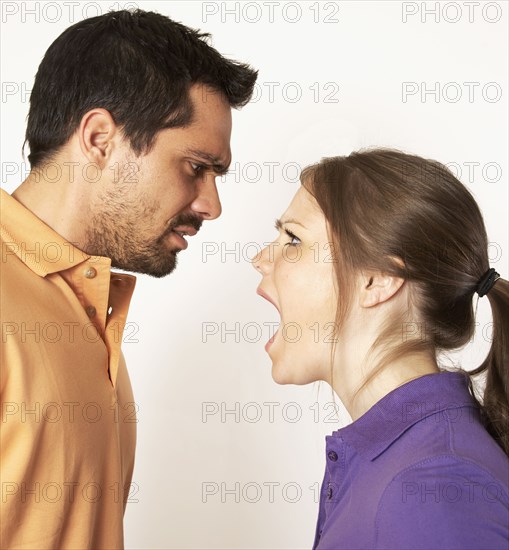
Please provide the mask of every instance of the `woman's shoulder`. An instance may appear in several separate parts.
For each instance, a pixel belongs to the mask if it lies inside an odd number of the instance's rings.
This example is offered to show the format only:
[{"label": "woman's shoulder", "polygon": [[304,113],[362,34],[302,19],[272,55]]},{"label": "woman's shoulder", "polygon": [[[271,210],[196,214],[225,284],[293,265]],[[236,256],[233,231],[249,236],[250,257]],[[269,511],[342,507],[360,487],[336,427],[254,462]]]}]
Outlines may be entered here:
[{"label": "woman's shoulder", "polygon": [[[495,479],[509,492],[509,457],[483,425],[478,405],[472,399],[463,379],[449,372],[446,376],[440,375],[429,380],[437,385],[442,381],[448,391],[446,396],[440,395],[440,387],[435,388],[436,393],[398,403],[399,407],[390,409],[390,416],[385,409],[384,422],[378,423],[376,433],[371,435],[377,442],[368,455],[375,470],[383,470],[386,474],[386,480],[404,472],[418,471],[422,472],[445,465],[453,464],[465,474],[479,475],[483,472]],[[354,446],[358,441],[352,439]]]},{"label": "woman's shoulder", "polygon": [[[498,500],[503,503],[509,508],[509,459],[505,456],[505,470],[497,473],[490,465],[482,464],[477,460],[473,460],[469,457],[450,452],[428,456],[402,469],[395,474],[387,485],[386,492],[397,486],[402,488],[401,494],[409,498],[417,487],[421,493],[418,498],[426,500],[427,491],[429,487],[429,494],[436,502],[441,493],[452,495],[451,499],[460,500],[462,496],[468,496],[469,502],[479,497],[488,502]],[[442,500],[447,501],[445,496]]]},{"label": "woman's shoulder", "polygon": [[398,547],[413,548],[427,548],[436,547],[453,548],[507,548],[509,541],[509,458],[481,423],[478,410],[474,407],[449,407],[423,417],[398,438],[371,464],[376,468],[376,461],[387,474],[379,498],[376,515],[376,548]]},{"label": "woman's shoulder", "polygon": [[340,444],[353,450],[346,454],[349,463],[358,463],[364,472],[382,480],[382,485],[407,468],[413,468],[416,464],[437,463],[441,460],[455,460],[473,468],[478,467],[507,485],[509,466],[509,458],[483,425],[479,407],[470,394],[466,378],[462,373],[447,372],[420,377],[396,389],[377,403],[360,418],[326,438],[332,450]]},{"label": "woman's shoulder", "polygon": [[372,463],[375,470],[384,470],[386,483],[391,480],[409,483],[424,483],[427,479],[443,485],[450,482],[451,491],[454,484],[466,482],[465,488],[469,482],[490,486],[494,483],[498,485],[500,496],[509,494],[509,458],[481,422],[478,409],[473,407],[458,407],[445,409],[424,417],[394,439]]},{"label": "woman's shoulder", "polygon": [[506,461],[505,476],[494,475],[493,469],[467,457],[454,453],[444,453],[424,458],[398,472],[386,486],[379,501],[376,517],[376,548],[398,547],[413,548],[425,548],[436,547],[437,540],[443,548],[506,548],[509,541],[509,490],[508,485],[509,461]]}]

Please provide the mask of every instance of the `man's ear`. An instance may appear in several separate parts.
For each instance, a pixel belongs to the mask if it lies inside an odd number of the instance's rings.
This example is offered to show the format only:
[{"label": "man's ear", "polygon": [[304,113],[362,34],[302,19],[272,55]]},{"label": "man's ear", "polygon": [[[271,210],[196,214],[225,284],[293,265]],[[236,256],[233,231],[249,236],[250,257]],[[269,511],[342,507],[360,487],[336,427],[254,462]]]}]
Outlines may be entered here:
[{"label": "man's ear", "polygon": [[399,277],[378,271],[372,271],[368,272],[363,272],[360,279],[361,283],[359,299],[359,305],[366,308],[375,306],[388,300],[400,289],[404,282],[404,278]]},{"label": "man's ear", "polygon": [[89,111],[82,117],[78,132],[79,144],[82,152],[91,163],[96,163],[101,169],[106,165],[106,160],[111,153],[113,146],[113,139],[117,131],[117,127],[109,111],[101,108],[96,108]]}]

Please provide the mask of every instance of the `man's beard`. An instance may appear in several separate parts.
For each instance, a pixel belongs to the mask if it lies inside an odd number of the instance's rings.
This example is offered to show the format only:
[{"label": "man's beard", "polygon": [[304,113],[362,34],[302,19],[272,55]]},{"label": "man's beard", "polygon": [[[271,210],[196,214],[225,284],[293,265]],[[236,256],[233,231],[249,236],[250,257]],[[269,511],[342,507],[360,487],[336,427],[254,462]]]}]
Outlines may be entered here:
[{"label": "man's beard", "polygon": [[[83,251],[89,254],[108,257],[111,259],[111,267],[161,278],[171,273],[177,267],[177,253],[182,250],[177,247],[170,247],[166,241],[174,228],[183,225],[190,225],[199,231],[202,221],[199,217],[189,214],[181,214],[173,218],[169,226],[159,237],[142,239],[142,234],[137,228],[137,222],[132,220],[150,220],[155,212],[154,208],[141,208],[137,205],[138,213],[132,212],[129,220],[119,212],[104,212],[100,214],[93,214],[92,223],[87,229],[85,235],[85,247]],[[123,206],[119,210],[126,210]]]}]

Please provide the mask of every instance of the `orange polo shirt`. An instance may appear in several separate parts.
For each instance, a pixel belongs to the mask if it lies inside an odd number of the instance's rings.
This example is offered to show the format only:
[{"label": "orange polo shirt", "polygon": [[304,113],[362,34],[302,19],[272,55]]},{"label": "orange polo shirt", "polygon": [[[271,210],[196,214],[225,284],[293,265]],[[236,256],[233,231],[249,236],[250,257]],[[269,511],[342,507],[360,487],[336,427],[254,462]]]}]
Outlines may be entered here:
[{"label": "orange polo shirt", "polygon": [[0,547],[29,549],[86,548],[123,548],[123,517],[127,500],[136,500],[137,485],[132,482],[136,435],[136,408],[121,346],[128,309],[136,281],[135,276],[110,271],[111,260],[106,257],[87,255],[67,241],[4,190],[0,188],[0,240],[1,244],[0,285],[1,346],[0,381],[0,473],[1,491],[0,514]]}]

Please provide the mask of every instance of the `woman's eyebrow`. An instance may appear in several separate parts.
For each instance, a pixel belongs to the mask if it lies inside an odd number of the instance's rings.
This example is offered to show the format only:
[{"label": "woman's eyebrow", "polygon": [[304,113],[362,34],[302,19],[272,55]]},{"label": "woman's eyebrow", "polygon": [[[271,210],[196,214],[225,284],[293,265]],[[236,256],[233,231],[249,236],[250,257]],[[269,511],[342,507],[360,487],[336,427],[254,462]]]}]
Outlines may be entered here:
[{"label": "woman's eyebrow", "polygon": [[275,226],[277,230],[282,229],[283,224],[288,223],[296,224],[299,225],[305,229],[307,229],[303,224],[296,220],[292,218],[288,218],[284,220],[278,219],[275,220]]}]

